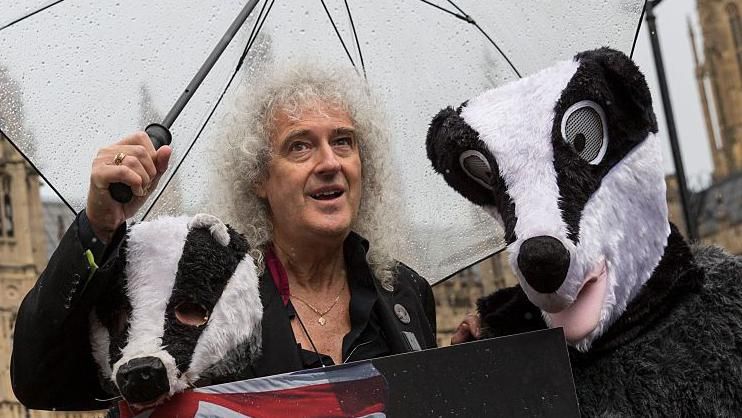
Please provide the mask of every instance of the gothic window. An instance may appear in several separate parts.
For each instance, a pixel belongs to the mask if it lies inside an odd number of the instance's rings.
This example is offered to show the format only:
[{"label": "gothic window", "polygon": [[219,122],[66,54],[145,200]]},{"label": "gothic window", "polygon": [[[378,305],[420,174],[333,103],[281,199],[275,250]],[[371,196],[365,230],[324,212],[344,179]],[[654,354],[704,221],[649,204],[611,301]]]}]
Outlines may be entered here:
[{"label": "gothic window", "polygon": [[737,6],[733,3],[727,3],[726,9],[729,19],[738,65],[741,80],[742,82],[742,24]]},{"label": "gothic window", "polygon": [[2,235],[6,237],[14,237],[14,232],[13,213],[11,197],[11,178],[8,174],[2,177],[2,227]]}]

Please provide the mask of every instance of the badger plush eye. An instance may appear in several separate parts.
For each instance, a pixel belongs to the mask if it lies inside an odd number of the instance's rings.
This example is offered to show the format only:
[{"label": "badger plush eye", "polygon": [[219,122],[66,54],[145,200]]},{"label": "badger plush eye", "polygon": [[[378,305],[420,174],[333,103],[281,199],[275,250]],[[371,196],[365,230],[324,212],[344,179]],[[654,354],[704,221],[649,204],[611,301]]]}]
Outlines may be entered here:
[{"label": "badger plush eye", "polygon": [[175,315],[177,320],[182,324],[197,327],[203,326],[209,319],[209,311],[204,307],[202,305],[190,302],[182,302],[175,307]]},{"label": "badger plush eye", "polygon": [[585,100],[574,104],[569,107],[562,118],[561,127],[561,133],[563,138],[582,159],[593,165],[600,163],[605,154],[608,143],[608,136],[606,126],[606,119],[604,111],[596,102]]}]

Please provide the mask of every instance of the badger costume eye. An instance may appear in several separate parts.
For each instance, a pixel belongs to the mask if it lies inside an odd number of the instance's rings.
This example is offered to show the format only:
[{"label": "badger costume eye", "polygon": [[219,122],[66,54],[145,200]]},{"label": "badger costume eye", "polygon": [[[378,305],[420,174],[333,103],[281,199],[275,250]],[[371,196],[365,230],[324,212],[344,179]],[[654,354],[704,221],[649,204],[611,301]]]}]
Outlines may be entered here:
[{"label": "badger costume eye", "polygon": [[190,326],[199,327],[204,325],[208,322],[209,316],[209,312],[206,308],[199,304],[190,302],[182,302],[175,307],[175,318],[182,324]]},{"label": "badger costume eye", "polygon": [[474,150],[464,150],[459,157],[459,162],[463,170],[469,177],[482,186],[489,190],[493,190],[491,183],[492,171],[489,163],[486,158],[481,152]]},{"label": "badger costume eye", "polygon": [[608,143],[608,138],[605,114],[603,110],[597,103],[588,100],[584,100],[574,104],[567,109],[562,118],[561,125],[561,133],[563,138],[582,159],[593,165],[599,164],[605,155]]}]

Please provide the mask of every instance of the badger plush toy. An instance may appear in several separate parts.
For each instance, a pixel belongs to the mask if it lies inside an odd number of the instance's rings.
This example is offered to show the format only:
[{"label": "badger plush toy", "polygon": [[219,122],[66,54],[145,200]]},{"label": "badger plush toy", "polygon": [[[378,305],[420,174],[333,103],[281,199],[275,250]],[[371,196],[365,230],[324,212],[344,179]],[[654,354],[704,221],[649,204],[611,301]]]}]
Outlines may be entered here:
[{"label": "badger plush toy", "polygon": [[239,379],[241,367],[246,367],[257,354],[260,346],[262,309],[259,294],[256,268],[251,257],[247,254],[248,246],[245,238],[211,215],[201,214],[194,217],[164,217],[154,221],[135,224],[128,231],[124,243],[124,272],[118,284],[99,301],[91,314],[91,344],[105,384],[135,408],[145,408],[159,403],[191,386]]},{"label": "badger plush toy", "polygon": [[738,416],[742,411],[742,262],[715,247],[690,247],[668,220],[665,185],[651,97],[643,76],[628,56],[606,48],[584,52],[529,77],[486,92],[456,108],[445,108],[432,120],[427,139],[428,157],[450,186],[492,215],[504,228],[511,266],[519,281],[518,287],[502,290],[480,300],[478,307],[486,336],[499,336],[547,327],[564,327],[582,412],[586,416]]}]

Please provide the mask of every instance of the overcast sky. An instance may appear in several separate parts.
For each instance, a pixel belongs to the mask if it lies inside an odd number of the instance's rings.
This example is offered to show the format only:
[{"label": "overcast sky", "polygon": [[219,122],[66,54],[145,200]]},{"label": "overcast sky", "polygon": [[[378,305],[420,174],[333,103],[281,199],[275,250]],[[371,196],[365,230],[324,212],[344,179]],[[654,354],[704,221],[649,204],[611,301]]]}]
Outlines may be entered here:
[{"label": "overcast sky", "polygon": [[[713,169],[698,91],[696,85],[692,52],[687,23],[689,18],[694,28],[699,46],[701,41],[695,0],[673,0],[664,2],[655,9],[656,20],[670,92],[676,125],[687,176],[691,184],[697,184],[700,178],[706,178]],[[660,133],[665,144],[664,151],[665,168],[668,173],[674,171],[665,122],[665,116],[661,100],[646,22],[643,23],[633,59],[638,63],[645,75],[652,91],[655,108],[658,117]]]}]

